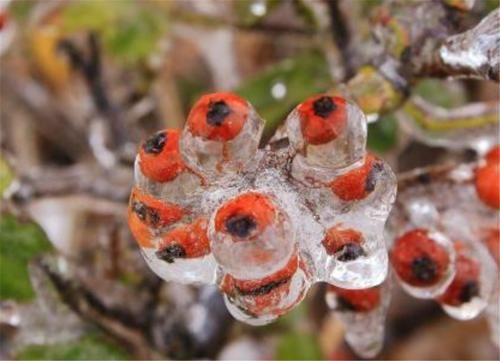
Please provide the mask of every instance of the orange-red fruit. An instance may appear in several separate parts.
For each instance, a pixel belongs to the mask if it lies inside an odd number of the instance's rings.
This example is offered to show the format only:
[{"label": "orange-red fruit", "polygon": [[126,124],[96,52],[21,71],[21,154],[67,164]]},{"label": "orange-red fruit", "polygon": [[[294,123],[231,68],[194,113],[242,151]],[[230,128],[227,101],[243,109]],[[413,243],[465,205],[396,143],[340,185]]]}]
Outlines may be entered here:
[{"label": "orange-red fruit", "polygon": [[378,286],[365,289],[346,289],[337,287],[332,285],[328,285],[327,292],[331,292],[335,293],[339,310],[345,310],[357,312],[369,312],[377,308],[380,303],[380,289]]},{"label": "orange-red fruit", "polygon": [[148,195],[141,192],[135,187],[132,189],[128,211],[128,222],[132,233],[139,244],[143,247],[152,247],[152,230],[163,227],[176,222],[181,219],[184,214],[183,209],[173,204],[160,201]]},{"label": "orange-red fruit", "polygon": [[392,266],[401,280],[413,286],[422,287],[432,286],[440,281],[444,275],[450,262],[447,250],[440,245],[428,235],[428,230],[416,229],[406,233],[396,240],[390,252],[390,258]]},{"label": "orange-red fruit", "polygon": [[[236,279],[229,275],[225,275],[220,287],[222,292],[233,298],[239,298],[239,302],[245,302],[245,308],[250,314],[257,315],[261,314],[278,306],[284,296],[288,293],[290,285],[290,280],[297,270],[299,266],[299,259],[295,254],[284,268],[271,275],[258,280],[242,280]],[[286,310],[273,310],[275,314],[280,314],[286,312]],[[240,297],[247,298],[248,303]]]},{"label": "orange-red fruit", "polygon": [[492,164],[491,163],[495,164],[499,164],[500,162],[500,146],[496,145],[498,146],[493,147],[485,156],[485,159],[488,164]]},{"label": "orange-red fruit", "polygon": [[235,237],[242,238],[247,238],[255,236],[263,232],[265,228],[273,222],[275,217],[275,207],[268,197],[262,194],[251,192],[241,195],[225,203],[217,212],[215,219],[215,228],[217,232],[225,232],[230,234]]},{"label": "orange-red fruit", "polygon": [[479,263],[462,252],[458,254],[458,255],[455,265],[456,271],[454,279],[443,295],[438,298],[439,302],[452,306],[459,306],[464,303],[470,302],[475,297],[479,296],[480,288],[479,277],[480,271],[480,267]]},{"label": "orange-red fruit", "polygon": [[[475,184],[476,192],[481,201],[487,205],[493,208],[500,209],[500,164],[497,162],[491,162],[475,170]],[[494,159],[494,157],[490,155],[490,159]]]},{"label": "orange-red fruit", "polygon": [[336,96],[321,95],[309,98],[304,102],[299,105],[298,110],[302,134],[306,142],[310,144],[316,145],[328,143],[338,137],[345,129],[347,121],[347,117],[346,102],[344,98]]},{"label": "orange-red fruit", "polygon": [[187,122],[187,127],[193,135],[209,140],[216,141],[228,141],[236,137],[240,132],[248,118],[250,112],[250,108],[246,100],[232,93],[212,93],[201,97],[195,104],[188,115]]},{"label": "orange-red fruit", "polygon": [[362,199],[369,195],[375,188],[378,176],[382,169],[382,164],[378,161],[376,157],[370,154],[367,154],[363,165],[342,175],[337,177],[330,185],[330,187],[337,197],[345,201],[353,201]]},{"label": "orange-red fruit", "polygon": [[322,242],[322,243],[328,255],[337,255],[340,261],[348,261],[356,259],[364,254],[363,248],[361,246],[363,239],[362,233],[351,228],[346,228],[344,229],[337,226],[329,229],[326,234]]},{"label": "orange-red fruit", "polygon": [[195,258],[204,256],[210,252],[209,240],[207,234],[207,220],[203,218],[199,218],[190,224],[183,225],[172,230],[163,235],[156,256],[171,264],[178,258]]},{"label": "orange-red fruit", "polygon": [[185,166],[182,160],[179,149],[179,131],[172,129],[166,129],[155,134],[145,141],[140,150],[140,168],[143,174],[152,180],[159,182],[167,182],[176,178],[178,174],[184,170]]}]

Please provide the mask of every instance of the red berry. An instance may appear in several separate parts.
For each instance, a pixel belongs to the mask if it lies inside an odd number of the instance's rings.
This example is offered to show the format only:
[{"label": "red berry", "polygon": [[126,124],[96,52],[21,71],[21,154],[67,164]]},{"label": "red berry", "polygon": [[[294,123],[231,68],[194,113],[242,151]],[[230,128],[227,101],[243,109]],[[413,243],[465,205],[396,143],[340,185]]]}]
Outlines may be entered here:
[{"label": "red berry", "polygon": [[475,297],[479,296],[480,286],[479,280],[480,268],[479,263],[475,260],[467,256],[462,250],[458,255],[455,265],[456,273],[452,282],[443,295],[438,298],[439,302],[452,306],[459,306],[470,301]]},{"label": "red berry", "polygon": [[129,226],[132,233],[140,245],[144,247],[151,247],[152,231],[154,229],[163,227],[176,222],[181,219],[184,214],[183,209],[175,205],[157,200],[158,199],[140,192],[135,186],[132,190],[129,204],[128,219]]},{"label": "red berry", "polygon": [[409,284],[414,286],[421,287],[431,286],[439,282],[445,274],[449,264],[449,255],[445,248],[440,245],[428,235],[428,231],[421,229],[416,229],[406,233],[396,240],[390,253],[391,262],[393,267],[400,279]]},{"label": "red berry", "polygon": [[327,292],[333,292],[336,296],[339,311],[344,310],[358,312],[369,312],[377,308],[380,303],[380,289],[378,286],[365,289],[346,289],[337,287],[332,285],[328,285]]},{"label": "red berry", "polygon": [[178,174],[184,170],[185,166],[182,160],[179,150],[179,130],[167,129],[157,133],[149,138],[140,148],[140,169],[145,176],[157,182],[167,182],[176,178]]},{"label": "red berry", "polygon": [[[496,162],[491,162],[475,170],[475,184],[476,192],[481,201],[487,205],[493,208],[500,209],[500,163]],[[494,157],[490,155],[490,159],[494,159]]]},{"label": "red berry", "polygon": [[299,259],[295,254],[284,268],[271,275],[258,280],[241,280],[233,278],[230,274],[225,275],[220,287],[222,291],[237,302],[242,303],[247,312],[254,315],[259,315],[272,310],[274,314],[279,315],[286,312],[287,310],[273,309],[281,303],[282,299],[289,291],[291,279],[299,267]]},{"label": "red berry", "polygon": [[173,263],[178,258],[195,258],[204,256],[210,252],[209,240],[207,234],[207,220],[203,218],[199,218],[192,223],[187,225],[183,225],[170,231],[163,236],[160,243],[159,249],[156,253],[157,257],[169,263]]},{"label": "red berry", "polygon": [[8,18],[7,13],[0,10],[0,31],[3,30],[8,20]]},{"label": "red berry", "polygon": [[198,100],[189,113],[187,121],[187,127],[194,136],[198,136],[208,140],[219,141],[228,141],[236,137],[240,132],[248,118],[250,112],[250,108],[246,100],[232,93],[214,93],[205,95]]},{"label": "red berry", "polygon": [[363,199],[375,189],[376,184],[379,173],[382,171],[382,163],[379,162],[376,157],[370,154],[367,154],[363,165],[360,167],[350,171],[334,179],[330,186],[332,190],[336,195],[336,196],[345,201],[351,201]]},{"label": "red berry", "polygon": [[267,196],[257,193],[250,192],[241,195],[229,201],[220,208],[217,212],[215,220],[215,228],[217,232],[226,232],[236,238],[246,239],[250,239],[263,232],[265,228],[271,224],[274,220],[276,211],[274,206]]},{"label": "red berry", "polygon": [[309,98],[304,102],[299,105],[298,110],[303,137],[307,143],[315,145],[328,143],[336,138],[344,131],[347,122],[346,109],[346,102],[344,98],[336,96],[331,96],[323,95]]},{"label": "red berry", "polygon": [[500,162],[500,146],[498,145],[494,147],[485,155],[486,162],[489,164],[499,164]]},{"label": "red berry", "polygon": [[363,241],[363,237],[361,233],[353,229],[349,228],[343,229],[338,226],[329,229],[326,234],[322,242],[322,243],[328,255],[337,255],[337,259],[340,261],[348,261],[356,259],[365,254],[361,244]]}]

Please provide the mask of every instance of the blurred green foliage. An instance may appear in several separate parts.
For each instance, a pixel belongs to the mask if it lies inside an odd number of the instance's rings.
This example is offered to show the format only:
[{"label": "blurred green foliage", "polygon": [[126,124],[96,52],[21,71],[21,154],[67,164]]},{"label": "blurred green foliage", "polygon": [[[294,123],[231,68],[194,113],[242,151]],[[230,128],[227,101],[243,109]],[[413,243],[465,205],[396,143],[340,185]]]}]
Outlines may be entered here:
[{"label": "blurred green foliage", "polygon": [[17,359],[22,360],[130,360],[131,358],[125,351],[113,343],[96,334],[91,334],[81,337],[80,339],[70,342],[59,343],[47,345],[30,345],[21,350],[17,355]]},{"label": "blurred green foliage", "polygon": [[3,157],[0,156],[0,196],[1,198],[3,194],[14,178],[14,175],[8,164]]},{"label": "blurred green foliage", "polygon": [[[288,59],[272,67],[255,78],[247,80],[236,92],[250,101],[260,114],[266,121],[264,133],[268,137],[282,122],[288,113],[297,105],[309,96],[323,92],[331,86],[331,79],[325,58],[320,52],[309,52],[301,55],[297,57]],[[273,96],[273,87],[284,85],[284,93],[282,97],[277,97]]]},{"label": "blurred green foliage", "polygon": [[457,82],[451,83],[446,81],[435,79],[426,78],[419,81],[412,90],[413,93],[419,95],[433,104],[447,108],[455,107],[464,104],[467,100],[466,95],[461,84]]},{"label": "blurred green foliage", "polygon": [[64,9],[62,15],[62,27],[64,32],[87,31],[95,31],[100,34],[106,52],[126,63],[134,63],[142,61],[154,51],[166,30],[167,18],[166,13],[153,5],[131,0],[115,0],[111,1],[80,1],[70,2]]},{"label": "blurred green foliage", "polygon": [[372,150],[378,153],[383,153],[388,151],[392,149],[397,144],[398,136],[398,124],[396,118],[392,114],[388,114],[381,117],[377,122],[369,124],[368,128],[367,147]]},{"label": "blurred green foliage", "polygon": [[276,349],[276,355],[275,353],[276,360],[320,360],[324,359],[316,337],[310,334],[295,332],[284,334],[280,339]]},{"label": "blurred green foliage", "polygon": [[34,294],[29,277],[28,270],[28,263],[33,257],[51,250],[52,247],[42,229],[34,223],[20,223],[12,215],[0,214],[0,299],[14,299],[22,301],[26,301],[33,298]]}]

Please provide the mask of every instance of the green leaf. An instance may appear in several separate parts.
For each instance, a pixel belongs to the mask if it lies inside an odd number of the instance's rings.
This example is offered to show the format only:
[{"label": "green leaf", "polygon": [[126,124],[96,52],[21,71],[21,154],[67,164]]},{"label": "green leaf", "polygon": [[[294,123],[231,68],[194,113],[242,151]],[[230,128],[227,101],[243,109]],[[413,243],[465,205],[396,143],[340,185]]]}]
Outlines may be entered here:
[{"label": "green leaf", "polygon": [[397,144],[398,136],[398,125],[397,121],[393,115],[382,116],[376,123],[369,124],[368,129],[368,135],[367,144],[368,148],[378,153],[382,153],[386,152],[390,150]]},{"label": "green leaf", "polygon": [[69,32],[87,31],[91,30],[100,33],[105,50],[118,59],[127,63],[135,63],[143,60],[155,50],[166,29],[166,17],[164,12],[151,5],[129,0],[115,0],[106,2],[94,1],[81,1],[71,2],[64,10],[62,19],[63,30]]},{"label": "green leaf", "polygon": [[14,175],[8,164],[3,157],[0,156],[0,198],[1,198],[3,194],[14,178]]},{"label": "green leaf", "polygon": [[435,79],[422,79],[413,89],[413,93],[421,96],[433,104],[447,108],[455,107],[464,104],[467,100],[463,87],[457,82],[452,82]]},{"label": "green leaf", "polygon": [[0,299],[14,299],[22,301],[26,301],[34,298],[34,292],[31,285],[28,272],[28,262],[34,257],[52,249],[52,246],[39,226],[33,223],[19,223],[13,216],[2,214],[0,216]]},{"label": "green leaf", "polygon": [[98,334],[91,334],[74,341],[47,345],[28,345],[17,354],[17,359],[22,360],[130,360],[131,358],[125,351]]},{"label": "green leaf", "polygon": [[[264,135],[269,136],[281,123],[289,112],[297,105],[309,96],[323,92],[332,85],[330,76],[325,58],[320,52],[312,52],[301,55],[297,57],[288,59],[276,65],[254,78],[246,81],[236,92],[250,101],[259,113],[266,121]],[[276,87],[283,89],[283,85],[286,93],[281,97],[273,96],[273,87],[276,92]]]},{"label": "green leaf", "polygon": [[315,337],[309,334],[301,333],[288,333],[281,338],[277,346],[275,356],[277,360],[320,360],[324,358],[318,343]]}]

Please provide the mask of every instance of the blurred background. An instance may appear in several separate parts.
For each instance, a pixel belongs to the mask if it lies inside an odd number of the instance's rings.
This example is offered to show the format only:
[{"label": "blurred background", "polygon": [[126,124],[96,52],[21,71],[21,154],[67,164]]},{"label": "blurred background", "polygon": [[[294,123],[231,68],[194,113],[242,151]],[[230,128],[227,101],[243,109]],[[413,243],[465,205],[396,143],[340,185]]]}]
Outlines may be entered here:
[{"label": "blurred background", "polygon": [[[71,1],[1,0],[0,5],[0,189],[2,195],[0,229],[0,358],[5,359],[311,359],[344,360],[357,359],[344,341],[342,325],[324,304],[324,285],[316,285],[298,308],[270,326],[254,328],[234,321],[227,312],[218,291],[208,286],[198,288],[164,283],[148,269],[126,225],[127,200],[133,181],[133,162],[139,142],[154,131],[167,127],[181,128],[192,103],[203,93],[230,90],[248,99],[266,121],[265,140],[269,140],[289,112],[306,97],[323,92],[348,94],[362,107],[369,119],[368,149],[386,160],[396,173],[451,162],[460,163],[474,160],[498,140],[498,82],[498,70],[459,69],[466,75],[475,75],[477,79],[450,79],[457,71],[435,63],[434,53],[448,37],[474,27],[498,6],[498,0],[389,1],[373,0],[177,0],[99,0]],[[499,353],[489,338],[487,323],[482,317],[464,323],[450,319],[434,302],[412,299],[395,286],[387,323],[386,341],[380,359],[498,359]],[[463,111],[470,102],[479,105],[472,111]],[[451,125],[456,117],[466,120]]]}]

